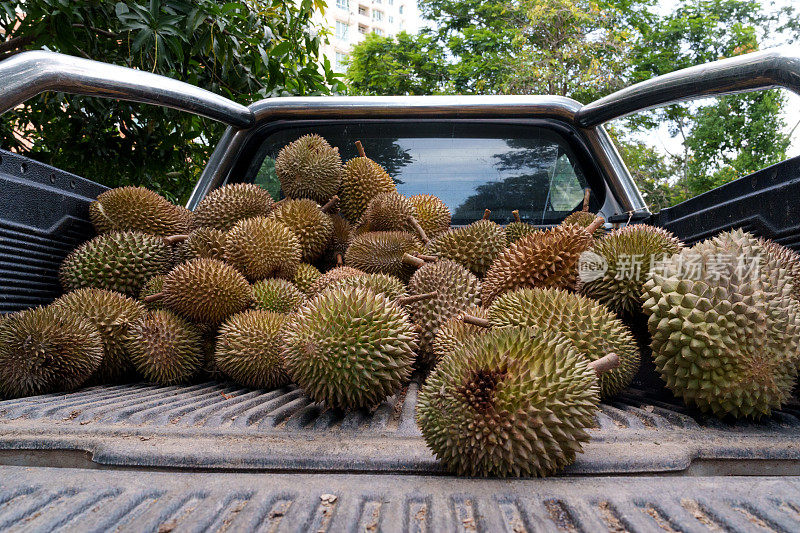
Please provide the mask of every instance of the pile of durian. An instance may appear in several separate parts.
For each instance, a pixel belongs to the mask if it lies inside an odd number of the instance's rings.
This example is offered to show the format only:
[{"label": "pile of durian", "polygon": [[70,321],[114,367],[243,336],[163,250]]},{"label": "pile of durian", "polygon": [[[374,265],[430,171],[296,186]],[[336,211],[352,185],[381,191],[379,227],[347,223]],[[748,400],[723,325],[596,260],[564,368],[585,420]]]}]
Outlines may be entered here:
[{"label": "pile of durian", "polygon": [[[647,314],[654,363],[669,389],[691,407],[722,417],[759,417],[781,407],[794,387],[800,355],[800,263],[796,254],[777,244],[734,230],[688,248],[665,230],[641,224],[606,231],[603,219],[583,210],[545,231],[516,219],[504,227],[491,220],[491,213],[464,227],[450,228],[450,212],[442,201],[431,195],[402,196],[391,177],[358,146],[360,156],[342,163],[338,150],[318,135],[305,135],[282,149],[274,164],[285,198],[277,202],[256,184],[234,183],[215,189],[191,212],[142,187],[124,187],[101,193],[88,213],[99,235],[75,249],[61,264],[60,278],[65,294],[50,305],[5,316],[0,323],[0,393],[7,398],[73,390],[79,386],[143,380],[168,386],[207,379],[229,380],[250,388],[273,389],[295,383],[314,401],[333,409],[371,409],[406,386],[415,371],[422,381],[416,417],[426,443],[450,473],[478,476],[546,476],[571,465],[589,437],[600,400],[612,398],[630,385],[640,364],[639,348],[629,325]],[[590,251],[609,267],[590,279],[578,275],[581,256]],[[641,277],[621,276],[623,257],[639,257]],[[717,261],[722,256],[746,259],[756,272]]]}]

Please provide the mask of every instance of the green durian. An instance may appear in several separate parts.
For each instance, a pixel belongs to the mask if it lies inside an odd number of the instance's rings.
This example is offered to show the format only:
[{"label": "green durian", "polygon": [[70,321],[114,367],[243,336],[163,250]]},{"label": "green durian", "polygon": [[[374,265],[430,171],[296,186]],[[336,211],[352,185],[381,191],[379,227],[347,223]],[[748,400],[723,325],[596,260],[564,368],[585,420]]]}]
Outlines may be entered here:
[{"label": "green durian", "polygon": [[422,242],[427,242],[428,238],[424,230],[417,220],[416,210],[411,200],[395,191],[378,194],[372,198],[360,220],[358,229],[359,233],[382,231],[401,231],[416,234]]},{"label": "green durian", "polygon": [[356,142],[360,156],[350,160],[344,165],[344,172],[339,193],[341,211],[343,216],[353,223],[360,220],[371,200],[378,194],[397,191],[393,180],[381,166],[366,156],[360,142]]},{"label": "green durian", "polygon": [[424,230],[430,240],[445,232],[450,228],[451,218],[451,214],[449,209],[442,200],[435,196],[424,194],[418,194],[410,197],[409,199],[414,207],[417,220]]},{"label": "green durian", "polygon": [[225,185],[208,193],[199,203],[194,211],[193,218],[195,228],[208,227],[224,231],[231,229],[241,220],[256,217],[266,217],[273,207],[274,201],[266,190],[256,185],[243,183]]},{"label": "green durian", "polygon": [[90,204],[89,211],[90,218],[95,228],[99,234],[111,232],[128,231],[136,231],[148,234],[163,236],[186,233],[189,229],[190,220],[182,210],[157,193],[142,187],[126,186],[108,190],[100,194],[95,201]]},{"label": "green durian", "polygon": [[314,134],[309,134],[301,137],[286,146],[279,152],[275,161],[275,169],[284,195],[288,198],[307,198],[317,202],[324,203],[339,191],[344,171],[338,148],[333,147],[321,136]]},{"label": "green durian", "polygon": [[227,239],[227,232],[218,229],[206,227],[196,229],[189,234],[186,240],[176,245],[181,251],[181,262],[199,258],[208,258],[220,260],[225,260],[225,247]]},{"label": "green durian", "polygon": [[541,230],[532,225],[522,221],[517,210],[511,211],[515,220],[504,227],[504,231],[506,238],[506,246],[508,246],[525,236],[535,233]]},{"label": "green durian", "polygon": [[161,300],[149,301],[146,299],[150,296],[162,293],[163,289],[163,281],[166,276],[164,274],[160,274],[151,277],[146,281],[139,294],[139,299],[147,309],[159,309],[163,308],[163,303]]},{"label": "green durian", "polygon": [[[435,366],[445,356],[451,353],[468,338],[485,334],[490,330],[464,321],[462,316],[464,313],[460,313],[445,320],[438,329],[431,344],[431,350],[432,360],[430,364],[431,367]],[[478,306],[468,308],[465,312],[467,315],[485,319],[489,318],[485,308]]]},{"label": "green durian", "polygon": [[285,225],[297,237],[301,250],[301,260],[305,262],[315,261],[326,249],[333,235],[333,222],[328,214],[322,211],[317,203],[308,199],[297,199],[295,200],[285,200],[279,203],[271,213],[270,217]]},{"label": "green durian", "polygon": [[248,280],[255,281],[269,277],[293,278],[301,261],[301,246],[296,236],[288,227],[274,219],[263,217],[255,217],[238,222],[230,231],[227,236],[225,250],[225,260],[243,273]]},{"label": "green durian", "polygon": [[310,290],[315,281],[323,274],[315,266],[305,263],[301,263],[298,268],[292,281],[299,290],[307,295],[311,295]]},{"label": "green durian", "polygon": [[402,281],[395,277],[387,274],[376,274],[365,274],[333,280],[328,287],[346,288],[357,287],[370,290],[377,294],[382,294],[390,300],[394,301],[400,298],[407,296],[406,286]]},{"label": "green durian", "polygon": [[426,249],[426,253],[444,259],[449,259],[458,263],[467,268],[477,276],[482,277],[487,271],[497,256],[502,252],[506,245],[505,235],[501,226],[485,218],[464,227],[449,230],[430,242]]},{"label": "green durian", "polygon": [[308,292],[308,296],[312,297],[320,293],[337,281],[343,279],[353,277],[358,277],[366,275],[366,273],[358,269],[346,266],[334,268],[323,274],[312,284]]},{"label": "green durian", "polygon": [[395,231],[387,232],[370,232],[355,237],[348,248],[345,257],[345,264],[368,273],[383,273],[395,276],[406,281],[414,273],[414,267],[403,260],[405,255],[423,252],[423,245],[419,239],[410,233]]},{"label": "green durian", "polygon": [[282,279],[275,278],[262,280],[253,284],[254,306],[258,309],[280,313],[290,313],[294,312],[306,301],[306,297],[292,282]]}]

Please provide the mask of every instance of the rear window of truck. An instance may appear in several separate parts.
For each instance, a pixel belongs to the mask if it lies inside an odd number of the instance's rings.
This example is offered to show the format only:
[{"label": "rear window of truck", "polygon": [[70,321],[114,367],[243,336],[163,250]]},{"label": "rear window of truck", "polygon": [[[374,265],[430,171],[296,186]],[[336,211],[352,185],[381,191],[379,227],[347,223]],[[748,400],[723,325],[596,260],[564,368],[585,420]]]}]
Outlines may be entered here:
[{"label": "rear window of truck", "polygon": [[[277,200],[280,196],[280,184],[275,172],[274,160],[281,148],[305,134],[314,133],[321,135],[332,145],[339,148],[343,161],[357,156],[354,141],[361,140],[368,157],[381,164],[394,179],[399,192],[405,195],[432,194],[442,199],[451,210],[454,225],[467,224],[482,217],[486,207],[492,211],[492,219],[499,222],[511,220],[511,210],[519,210],[521,218],[527,222],[540,225],[555,224],[582,205],[585,188],[589,187],[584,171],[566,140],[557,132],[545,127],[515,124],[431,122],[407,123],[382,122],[336,123],[285,127],[267,134],[258,152],[257,160],[260,164],[249,180],[269,190]],[[603,200],[594,197],[593,205]]]}]

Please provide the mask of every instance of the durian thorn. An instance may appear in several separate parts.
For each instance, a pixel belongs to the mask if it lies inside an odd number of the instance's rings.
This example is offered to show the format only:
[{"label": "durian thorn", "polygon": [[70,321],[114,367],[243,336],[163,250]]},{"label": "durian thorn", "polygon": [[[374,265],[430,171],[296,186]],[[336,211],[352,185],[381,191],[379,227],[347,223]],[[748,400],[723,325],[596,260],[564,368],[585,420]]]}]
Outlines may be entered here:
[{"label": "durian thorn", "polygon": [[400,305],[407,305],[416,302],[430,299],[438,297],[439,293],[437,290],[432,292],[424,293],[402,297],[396,299],[396,303]]},{"label": "durian thorn", "polygon": [[595,361],[590,362],[588,366],[594,370],[599,377],[602,374],[616,368],[620,365],[620,358],[616,353],[612,352]]},{"label": "durian thorn", "polygon": [[169,245],[174,245],[174,244],[186,241],[190,235],[186,234],[177,234],[175,235],[163,237],[164,242]]},{"label": "durian thorn", "polygon": [[519,215],[519,211],[517,210],[513,210],[511,213],[513,217],[515,222],[521,222],[521,219]]},{"label": "durian thorn", "polygon": [[589,234],[593,234],[597,229],[605,223],[605,221],[603,217],[598,216],[586,229],[586,230]]},{"label": "durian thorn", "polygon": [[358,153],[359,157],[366,157],[366,154],[363,147],[362,143],[359,141],[355,141],[356,148]]},{"label": "durian thorn", "polygon": [[338,195],[335,195],[330,198],[326,204],[321,207],[321,211],[325,213],[329,213],[337,209],[338,205],[339,199]]},{"label": "durian thorn", "polygon": [[491,328],[491,323],[489,319],[476,316],[465,313],[460,316],[460,318],[463,322],[484,328]]},{"label": "durian thorn", "polygon": [[491,212],[492,211],[487,208],[488,209],[485,209],[483,217],[482,216],[483,220],[489,220],[490,218]]},{"label": "durian thorn", "polygon": [[341,253],[337,253],[336,256],[336,262],[337,266],[343,266],[344,262],[343,258]]},{"label": "durian thorn", "polygon": [[424,260],[420,258],[407,253],[404,253],[402,257],[402,262],[409,265],[419,268],[426,264]]},{"label": "durian thorn", "polygon": [[591,189],[586,187],[585,191],[583,205],[582,211],[584,212],[588,212],[589,208],[589,204],[591,193]]},{"label": "durian thorn", "polygon": [[415,253],[414,256],[427,262],[436,262],[440,259],[439,258],[438,256],[422,254],[423,253]]},{"label": "durian thorn", "polygon": [[147,303],[156,302],[161,300],[165,297],[163,292],[159,292],[159,293],[152,294],[147,296],[143,298],[143,301]]},{"label": "durian thorn", "polygon": [[429,240],[424,230],[414,216],[409,216],[408,221],[412,227],[416,232],[420,238],[423,244],[428,244]]}]

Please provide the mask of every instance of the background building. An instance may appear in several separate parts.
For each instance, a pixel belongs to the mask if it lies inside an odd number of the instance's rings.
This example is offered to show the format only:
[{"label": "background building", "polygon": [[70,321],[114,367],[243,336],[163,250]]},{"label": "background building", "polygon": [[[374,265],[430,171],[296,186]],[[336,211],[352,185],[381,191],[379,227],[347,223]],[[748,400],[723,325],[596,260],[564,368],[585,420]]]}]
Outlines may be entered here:
[{"label": "background building", "polygon": [[346,68],[344,64],[352,46],[360,42],[371,32],[385,36],[393,36],[402,31],[417,33],[419,23],[416,0],[328,0],[328,6],[322,22],[331,30],[330,43],[322,47],[322,54],[328,58],[336,72],[345,72]]}]

